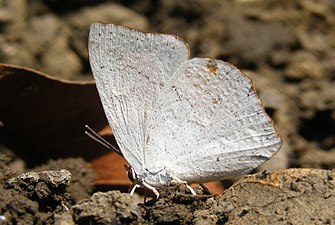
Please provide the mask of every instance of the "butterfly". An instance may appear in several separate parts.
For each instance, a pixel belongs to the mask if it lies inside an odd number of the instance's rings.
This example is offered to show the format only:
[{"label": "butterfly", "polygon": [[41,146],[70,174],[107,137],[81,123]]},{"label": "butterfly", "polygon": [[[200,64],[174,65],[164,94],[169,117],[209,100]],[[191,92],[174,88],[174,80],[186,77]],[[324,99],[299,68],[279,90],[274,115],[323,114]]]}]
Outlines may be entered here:
[{"label": "butterfly", "polygon": [[187,44],[182,39],[172,35],[153,33],[146,33],[118,25],[95,22],[90,26],[89,41],[89,60],[100,98],[106,115],[122,154],[134,171],[136,180],[154,187],[160,187],[166,185],[174,177],[189,183],[199,183],[212,181],[228,178],[247,173],[268,159],[280,149],[281,141],[274,127],[273,122],[266,113],[250,79],[234,66],[224,61],[205,58],[197,58],[189,59],[190,52]]}]

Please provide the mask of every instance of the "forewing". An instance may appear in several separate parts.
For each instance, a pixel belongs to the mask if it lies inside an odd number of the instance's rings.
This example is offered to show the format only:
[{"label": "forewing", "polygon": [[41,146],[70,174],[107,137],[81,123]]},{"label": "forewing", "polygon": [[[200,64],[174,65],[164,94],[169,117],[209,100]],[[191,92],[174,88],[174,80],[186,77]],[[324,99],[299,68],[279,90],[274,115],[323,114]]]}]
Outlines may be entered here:
[{"label": "forewing", "polygon": [[[238,175],[249,171],[270,157],[280,148],[281,142],[273,126],[273,122],[266,114],[250,80],[232,65],[219,60],[201,59],[196,58],[188,61],[181,65],[175,73],[174,78],[160,94],[151,123],[148,128],[147,137],[147,146],[145,153],[146,167],[150,170],[154,170],[157,166],[155,157],[159,157],[155,152],[163,152],[166,154],[161,156],[165,161],[160,161],[173,175],[190,182],[203,182]],[[151,149],[160,149],[155,151]]]},{"label": "forewing", "polygon": [[174,36],[169,35],[145,33],[125,27],[111,24],[104,24],[96,22],[91,25],[89,37],[89,56],[91,66],[98,90],[106,115],[115,137],[123,154],[126,159],[133,167],[139,175],[142,169],[145,131],[147,126],[147,122],[157,98],[158,94],[181,63],[187,60],[189,52],[188,48],[184,41]]}]

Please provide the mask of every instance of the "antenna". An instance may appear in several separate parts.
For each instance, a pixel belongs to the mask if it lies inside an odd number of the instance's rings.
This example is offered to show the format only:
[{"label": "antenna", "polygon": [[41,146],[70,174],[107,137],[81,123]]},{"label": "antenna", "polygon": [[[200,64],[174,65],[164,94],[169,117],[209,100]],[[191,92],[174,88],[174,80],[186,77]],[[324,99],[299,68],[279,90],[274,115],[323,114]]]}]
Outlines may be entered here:
[{"label": "antenna", "polygon": [[97,142],[109,149],[114,151],[118,154],[123,157],[123,156],[122,152],[118,149],[116,148],[110,143],[96,132],[91,128],[87,125],[85,125],[85,128],[88,130],[85,130],[85,134],[92,139]]}]

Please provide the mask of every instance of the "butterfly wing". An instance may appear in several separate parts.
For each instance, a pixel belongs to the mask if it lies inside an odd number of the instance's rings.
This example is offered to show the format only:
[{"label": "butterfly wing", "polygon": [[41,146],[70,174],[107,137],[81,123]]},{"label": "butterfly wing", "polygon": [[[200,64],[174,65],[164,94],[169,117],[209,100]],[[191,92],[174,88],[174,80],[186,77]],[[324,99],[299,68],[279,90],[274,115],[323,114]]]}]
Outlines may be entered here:
[{"label": "butterfly wing", "polygon": [[165,166],[170,173],[188,182],[204,182],[246,173],[272,156],[281,147],[281,141],[273,127],[273,123],[264,110],[251,81],[236,68],[230,64],[219,60],[201,59],[197,58],[187,61],[178,68],[173,79],[160,94],[155,110],[147,132],[147,147],[145,151],[145,163],[148,170],[153,172],[157,167],[158,156],[161,165]]},{"label": "butterfly wing", "polygon": [[152,112],[153,105],[155,104],[158,94],[170,78],[176,68],[183,62],[188,59],[189,51],[187,44],[183,41],[174,36],[168,35],[145,33],[121,26],[110,24],[103,24],[98,22],[91,25],[89,37],[89,52],[90,62],[93,73],[106,116],[113,131],[114,135],[125,158],[139,175],[142,173],[142,169],[144,145],[144,141],[148,118]]}]

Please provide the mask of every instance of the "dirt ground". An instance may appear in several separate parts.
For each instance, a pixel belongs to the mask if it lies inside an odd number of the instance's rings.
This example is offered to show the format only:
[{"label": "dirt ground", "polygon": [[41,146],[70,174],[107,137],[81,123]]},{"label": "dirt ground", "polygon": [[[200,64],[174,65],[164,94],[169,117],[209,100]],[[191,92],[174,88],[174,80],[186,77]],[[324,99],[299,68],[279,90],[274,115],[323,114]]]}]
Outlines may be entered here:
[{"label": "dirt ground", "polygon": [[[145,31],[169,33],[181,37],[190,45],[191,57],[204,57],[220,59],[233,63],[252,79],[268,113],[273,119],[283,142],[280,152],[264,164],[262,168],[271,171],[247,176],[236,182],[220,196],[211,196],[199,188],[199,195],[193,196],[186,192],[183,186],[172,186],[160,191],[162,196],[158,201],[148,200],[146,203],[116,190],[97,192],[94,174],[90,164],[79,158],[58,159],[30,164],[28,169],[23,160],[4,144],[1,148],[0,157],[0,224],[134,224],[138,223],[159,224],[270,224],[281,223],[304,224],[335,224],[334,177],[335,156],[335,5],[332,0],[299,0],[295,1],[281,0],[187,0],[183,1],[171,0],[112,1],[80,0],[61,1],[53,0],[2,0],[0,4],[0,63],[29,67],[62,79],[77,81],[92,80],[88,59],[87,44],[89,26],[94,21],[119,24]],[[51,128],[44,133],[52,135]],[[286,168],[314,168],[310,169],[290,169]],[[31,170],[40,172],[23,173]]]}]

